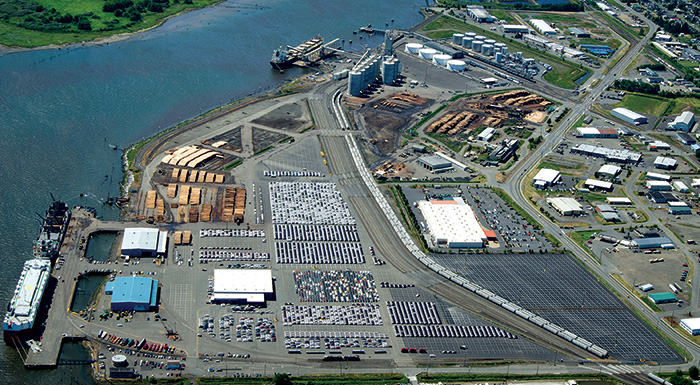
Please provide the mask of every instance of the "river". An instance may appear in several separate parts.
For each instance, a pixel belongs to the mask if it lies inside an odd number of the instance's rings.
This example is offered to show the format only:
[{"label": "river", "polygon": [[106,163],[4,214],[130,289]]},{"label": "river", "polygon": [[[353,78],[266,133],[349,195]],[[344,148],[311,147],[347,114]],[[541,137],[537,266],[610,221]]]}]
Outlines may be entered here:
[{"label": "river", "polygon": [[[108,44],[7,54],[0,57],[0,180],[0,256],[4,264],[0,276],[0,304],[8,303],[25,260],[31,256],[31,242],[38,233],[38,213],[42,215],[50,203],[50,193],[72,205],[96,206],[99,217],[116,219],[117,211],[101,204],[107,197],[119,195],[121,149],[172,125],[227,102],[280,85],[286,79],[303,74],[302,69],[291,69],[282,74],[271,69],[268,63],[272,50],[282,45],[295,45],[315,35],[321,35],[327,40],[337,37],[346,39],[345,48],[361,50],[366,41],[351,32],[369,23],[380,29],[393,18],[392,28],[407,28],[423,20],[416,7],[426,3],[416,0],[358,0],[349,2],[310,0],[256,0],[262,9],[235,6],[248,3],[229,1],[206,9],[190,12],[167,21],[159,28],[137,34],[126,40]],[[69,383],[92,383],[84,375],[76,380],[76,369],[63,368],[53,371],[25,371],[17,352],[3,345],[0,349],[0,377],[10,384]],[[382,36],[376,36],[368,44],[377,45]]]}]

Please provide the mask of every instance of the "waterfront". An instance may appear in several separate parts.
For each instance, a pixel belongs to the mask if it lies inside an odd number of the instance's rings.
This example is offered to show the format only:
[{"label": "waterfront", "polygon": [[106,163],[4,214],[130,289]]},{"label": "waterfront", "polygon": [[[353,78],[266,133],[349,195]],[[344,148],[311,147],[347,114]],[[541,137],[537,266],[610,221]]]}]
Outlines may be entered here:
[{"label": "waterfront", "polygon": [[[406,28],[422,20],[416,8],[409,7],[409,3],[394,0],[380,3],[368,1],[354,2],[352,14],[341,4],[282,1],[271,2],[267,10],[239,10],[222,5],[192,12],[166,22],[161,28],[140,34],[129,40],[107,45],[17,53],[0,57],[0,66],[4,75],[0,80],[0,121],[5,137],[0,146],[0,175],[3,181],[3,198],[0,202],[0,253],[5,264],[0,280],[0,303],[7,303],[23,263],[31,254],[31,241],[37,236],[38,224],[35,212],[43,213],[50,200],[49,191],[72,205],[88,205],[98,208],[98,215],[107,219],[116,218],[117,211],[101,204],[106,198],[119,193],[121,151],[112,150],[110,143],[122,148],[159,130],[226,102],[278,85],[285,79],[304,73],[298,69],[289,70],[283,75],[270,69],[268,62],[272,49],[285,44],[296,44],[318,33],[328,39],[338,36],[356,40],[355,48],[362,46],[352,31],[368,23],[381,27],[393,17],[396,28]],[[68,380],[76,368],[61,368],[56,371],[25,372],[17,355],[11,348],[3,347],[0,351],[0,377],[23,383]],[[322,13],[323,18],[309,18]]]}]

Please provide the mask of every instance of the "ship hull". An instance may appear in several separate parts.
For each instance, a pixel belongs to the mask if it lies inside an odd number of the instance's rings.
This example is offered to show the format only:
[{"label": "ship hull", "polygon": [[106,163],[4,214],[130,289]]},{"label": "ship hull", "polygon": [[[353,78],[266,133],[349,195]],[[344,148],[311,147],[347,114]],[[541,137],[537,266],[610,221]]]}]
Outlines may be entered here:
[{"label": "ship hull", "polygon": [[32,335],[32,329],[24,329],[19,331],[15,330],[3,330],[3,339],[6,345],[15,347],[21,345],[23,341],[30,339]]},{"label": "ship hull", "polygon": [[276,69],[280,70],[289,68],[293,66],[293,64],[294,60],[287,60],[285,61],[280,61],[278,62],[274,61],[270,61],[270,65],[275,69]]}]

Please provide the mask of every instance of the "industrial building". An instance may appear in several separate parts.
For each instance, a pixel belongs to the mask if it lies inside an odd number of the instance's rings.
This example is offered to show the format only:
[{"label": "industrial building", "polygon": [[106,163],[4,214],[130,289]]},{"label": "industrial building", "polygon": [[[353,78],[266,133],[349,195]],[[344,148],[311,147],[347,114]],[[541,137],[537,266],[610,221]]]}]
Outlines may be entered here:
[{"label": "industrial building", "polygon": [[629,198],[623,197],[607,197],[605,202],[611,205],[630,205],[633,203]]},{"label": "industrial building", "polygon": [[681,320],[680,324],[682,328],[692,335],[700,335],[700,318],[687,318]]},{"label": "industrial building", "polygon": [[468,171],[469,167],[465,164],[460,162],[453,158],[443,153],[438,151],[433,154],[451,163],[453,167],[463,171]]},{"label": "industrial building", "polygon": [[673,201],[678,201],[678,199],[673,193],[660,191],[649,191],[646,195],[649,199],[655,203],[665,203]]},{"label": "industrial building", "polygon": [[480,23],[494,23],[497,19],[489,13],[483,6],[473,5],[467,5],[467,13],[471,18]]},{"label": "industrial building", "polygon": [[687,185],[681,181],[675,181],[673,184],[673,186],[678,192],[683,193],[688,193],[689,191],[689,189]]},{"label": "industrial building", "polygon": [[543,168],[537,173],[533,179],[533,185],[537,188],[543,189],[552,186],[556,184],[561,180],[561,176],[559,171],[551,169]]},{"label": "industrial building", "polygon": [[496,130],[492,127],[488,127],[478,134],[477,139],[482,141],[487,142],[492,138]]},{"label": "industrial building", "polygon": [[515,24],[506,24],[502,26],[504,33],[518,33],[527,34],[531,31],[529,27],[525,25]]},{"label": "industrial building", "polygon": [[654,167],[662,169],[669,170],[673,169],[677,166],[677,162],[676,160],[672,158],[659,156],[654,161]]},{"label": "industrial building", "polygon": [[687,203],[678,201],[674,201],[676,202],[667,202],[668,208],[669,213],[673,215],[682,215],[691,214],[691,208]]},{"label": "industrial building", "polygon": [[417,163],[430,171],[435,174],[439,173],[446,172],[453,170],[452,163],[439,156],[435,155],[429,155],[425,156],[422,156],[417,159]]},{"label": "industrial building", "polygon": [[635,239],[631,242],[634,244],[640,249],[657,248],[671,248],[675,247],[673,243],[669,238],[665,237],[646,237],[644,238]]},{"label": "industrial building", "polygon": [[647,118],[640,114],[625,108],[614,108],[612,111],[612,116],[620,119],[624,121],[635,125],[646,124],[647,122]]},{"label": "industrial building", "polygon": [[676,132],[676,137],[684,144],[689,146],[697,143],[696,142],[696,141],[692,136],[685,132],[678,132],[677,134]]},{"label": "industrial building", "polygon": [[349,73],[348,88],[348,93],[353,96],[361,96],[366,89],[380,78],[381,74],[381,64],[382,60],[380,56],[375,54],[369,54],[369,50],[357,63]]},{"label": "industrial building", "polygon": [[668,175],[659,173],[652,172],[648,172],[646,175],[647,179],[654,180],[660,180],[668,182],[670,182],[672,176]]},{"label": "industrial building", "polygon": [[433,49],[439,53],[437,54],[444,54],[456,59],[464,57],[464,52],[447,46],[435,41],[429,41],[424,44],[424,47],[427,48]]},{"label": "industrial building", "polygon": [[649,294],[649,298],[656,304],[673,303],[677,302],[677,299],[674,294],[667,292],[663,292],[665,293],[659,293]]},{"label": "industrial building", "polygon": [[540,33],[543,35],[553,35],[557,33],[556,29],[551,27],[546,21],[539,19],[530,19],[530,22],[535,29]]},{"label": "industrial building", "polygon": [[267,300],[273,299],[274,289],[272,271],[268,269],[214,269],[214,290],[211,298],[212,302],[229,302],[253,304],[262,304]]},{"label": "industrial building", "polygon": [[671,122],[667,126],[667,130],[671,130],[687,132],[691,131],[695,122],[694,114],[689,111],[685,111],[682,113]]},{"label": "industrial building", "polygon": [[158,290],[158,281],[151,278],[141,277],[117,277],[114,281],[106,283],[105,294],[112,296],[111,301],[111,311],[148,311],[156,308],[157,304]]},{"label": "industrial building", "polygon": [[515,153],[519,146],[519,141],[516,139],[507,139],[502,141],[498,147],[490,153],[488,159],[492,161],[505,162],[509,160]]},{"label": "industrial building", "polygon": [[589,138],[617,138],[618,134],[616,130],[611,128],[582,127],[578,127],[574,135],[578,137]]},{"label": "industrial building", "polygon": [[570,34],[578,38],[589,38],[591,37],[590,33],[579,27],[572,27],[568,29]]},{"label": "industrial building", "polygon": [[563,216],[579,215],[584,212],[582,207],[575,199],[566,197],[554,197],[552,198],[547,198],[547,203]]},{"label": "industrial building", "polygon": [[591,190],[602,191],[606,191],[610,192],[613,188],[613,184],[609,182],[601,181],[590,178],[584,182],[584,186],[589,189]]},{"label": "industrial building", "polygon": [[461,198],[456,197],[451,200],[442,200],[418,201],[418,207],[426,221],[432,242],[438,246],[453,248],[479,248],[483,247],[488,238],[477,219],[471,207]]},{"label": "industrial building", "polygon": [[596,206],[596,211],[600,214],[604,221],[611,222],[620,222],[621,220],[620,216],[614,208],[607,204],[601,204]]},{"label": "industrial building", "polygon": [[155,228],[125,228],[121,246],[121,255],[132,257],[153,257],[166,254],[167,248],[167,231],[162,231]]},{"label": "industrial building", "polygon": [[598,157],[606,159],[607,161],[621,163],[628,163],[637,164],[641,159],[643,154],[625,150],[619,150],[585,144],[576,144],[571,150],[572,153],[582,154],[588,156]]},{"label": "industrial building", "polygon": [[616,177],[621,173],[622,169],[621,167],[610,164],[604,164],[596,173],[596,175],[601,176],[606,176],[611,178],[615,178]]},{"label": "industrial building", "polygon": [[649,142],[648,147],[649,151],[668,150],[670,150],[670,145],[664,142],[656,140],[657,141]]},{"label": "industrial building", "polygon": [[671,184],[665,181],[660,181],[651,180],[647,181],[646,186],[649,190],[654,191],[670,191],[671,189]]}]

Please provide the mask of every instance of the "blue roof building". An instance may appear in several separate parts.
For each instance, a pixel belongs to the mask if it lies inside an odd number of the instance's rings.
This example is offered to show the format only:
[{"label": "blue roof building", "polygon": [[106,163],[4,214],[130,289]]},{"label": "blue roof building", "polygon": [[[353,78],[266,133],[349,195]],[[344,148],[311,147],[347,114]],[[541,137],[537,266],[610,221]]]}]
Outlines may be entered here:
[{"label": "blue roof building", "polygon": [[111,311],[147,311],[153,308],[157,305],[158,286],[158,281],[151,278],[139,277],[117,277],[114,281],[107,284],[105,292],[112,295],[111,302]]}]

